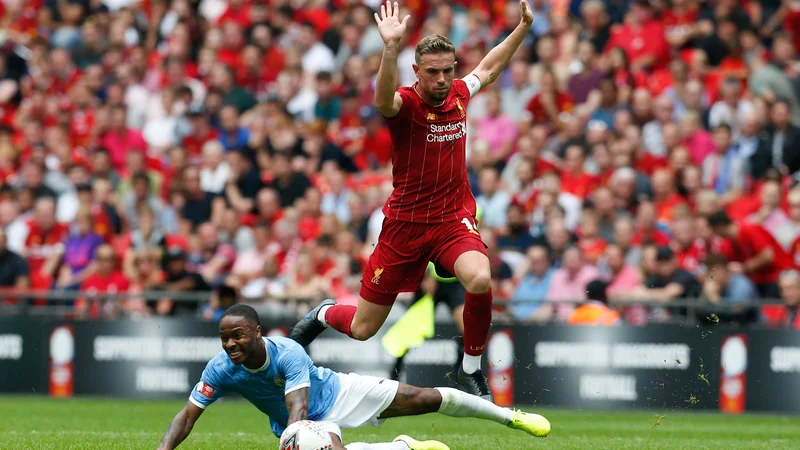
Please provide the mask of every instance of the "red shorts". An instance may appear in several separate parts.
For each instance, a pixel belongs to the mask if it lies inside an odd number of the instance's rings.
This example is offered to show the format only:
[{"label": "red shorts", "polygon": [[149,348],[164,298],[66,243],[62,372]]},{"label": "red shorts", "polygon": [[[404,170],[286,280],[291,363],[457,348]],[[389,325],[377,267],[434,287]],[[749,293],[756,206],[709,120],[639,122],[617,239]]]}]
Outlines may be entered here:
[{"label": "red shorts", "polygon": [[429,262],[436,263],[439,275],[454,274],[454,265],[460,255],[469,251],[478,251],[486,255],[486,247],[479,235],[473,220],[465,219],[458,221],[430,224],[416,223],[393,220],[388,218],[384,220],[380,236],[362,276],[360,294],[361,298],[378,305],[389,306],[393,304],[397,295],[402,292],[414,292],[422,281]]}]

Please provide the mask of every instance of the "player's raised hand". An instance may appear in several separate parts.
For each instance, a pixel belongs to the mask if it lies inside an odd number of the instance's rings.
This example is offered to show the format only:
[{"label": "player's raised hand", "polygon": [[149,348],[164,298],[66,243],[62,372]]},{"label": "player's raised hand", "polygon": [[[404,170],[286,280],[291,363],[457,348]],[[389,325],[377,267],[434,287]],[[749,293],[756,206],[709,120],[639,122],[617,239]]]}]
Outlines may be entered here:
[{"label": "player's raised hand", "polygon": [[521,18],[521,22],[522,22],[528,25],[532,25],[534,18],[534,14],[527,1],[528,0],[520,0]]},{"label": "player's raised hand", "polygon": [[407,23],[410,17],[408,14],[400,22],[399,18],[399,6],[397,2],[392,5],[391,1],[387,0],[385,5],[381,6],[381,14],[375,13],[374,15],[381,36],[385,43],[395,43],[399,42],[405,32]]}]

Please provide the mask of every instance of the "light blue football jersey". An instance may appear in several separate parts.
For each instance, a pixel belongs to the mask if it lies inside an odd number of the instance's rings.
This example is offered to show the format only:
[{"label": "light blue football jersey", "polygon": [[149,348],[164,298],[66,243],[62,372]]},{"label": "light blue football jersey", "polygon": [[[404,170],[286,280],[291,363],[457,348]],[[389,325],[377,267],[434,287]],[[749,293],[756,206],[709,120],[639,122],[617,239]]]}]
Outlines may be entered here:
[{"label": "light blue football jersey", "polygon": [[191,392],[189,399],[192,403],[203,409],[229,392],[238,393],[269,417],[273,433],[279,437],[287,425],[288,413],[285,402],[285,395],[293,391],[307,387],[309,391],[308,419],[316,421],[324,418],[333,407],[339,393],[340,385],[338,376],[329,369],[315,366],[312,360],[301,346],[293,340],[282,337],[263,338],[267,351],[267,361],[261,369],[251,370],[233,363],[225,351],[221,351],[207,364],[200,381]]}]

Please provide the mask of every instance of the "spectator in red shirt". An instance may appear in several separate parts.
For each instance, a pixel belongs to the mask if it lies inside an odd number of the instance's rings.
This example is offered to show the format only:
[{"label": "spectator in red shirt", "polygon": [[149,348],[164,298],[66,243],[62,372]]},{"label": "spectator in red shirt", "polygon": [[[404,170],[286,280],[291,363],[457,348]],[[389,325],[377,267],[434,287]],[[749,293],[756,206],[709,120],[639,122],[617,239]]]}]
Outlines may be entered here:
[{"label": "spectator in red shirt", "polygon": [[793,257],[796,268],[800,269],[800,189],[793,189],[788,196],[788,214],[795,233],[792,242],[788,248],[789,254]]},{"label": "spectator in red shirt", "polygon": [[101,314],[107,318],[113,318],[117,313],[119,300],[97,300],[90,297],[99,294],[114,294],[127,292],[129,285],[129,281],[118,268],[118,259],[111,245],[105,244],[96,249],[94,260],[95,271],[84,280],[80,287],[82,292],[87,294],[90,298],[76,301],[75,306],[76,314],[81,317],[99,318]]},{"label": "spectator in red shirt", "polygon": [[561,172],[561,186],[563,191],[572,194],[581,199],[585,199],[589,194],[597,185],[597,178],[584,171],[584,166],[586,159],[586,151],[585,147],[579,144],[571,144],[566,148],[563,168]]},{"label": "spectator in red shirt", "polygon": [[55,201],[49,197],[42,197],[35,202],[33,219],[28,224],[28,234],[25,243],[24,255],[27,259],[34,288],[49,288],[52,283],[64,252],[64,241],[68,232],[68,225],[56,222],[55,211]]},{"label": "spectator in red shirt", "polygon": [[672,235],[672,239],[670,246],[674,252],[679,267],[691,273],[697,274],[701,263],[702,264],[700,248],[696,243],[698,239],[695,228],[695,224],[693,220],[687,217],[675,220],[671,227]]},{"label": "spectator in red shirt", "polygon": [[635,245],[641,245],[651,243],[659,247],[666,247],[669,243],[669,238],[664,232],[658,229],[657,225],[658,221],[657,208],[652,202],[642,202],[638,208],[636,219],[636,231],[634,241]]},{"label": "spectator in red shirt", "polygon": [[653,193],[653,202],[657,212],[658,221],[669,222],[674,218],[675,208],[687,202],[680,196],[676,190],[676,181],[674,176],[670,170],[664,169],[660,169],[655,172],[652,177]]},{"label": "spectator in red shirt", "polygon": [[711,215],[708,220],[716,235],[734,240],[734,248],[731,271],[735,273],[744,273],[754,282],[762,298],[772,299],[779,298],[780,294],[777,283],[781,272],[793,267],[793,262],[791,258],[771,234],[760,225],[744,223],[740,224],[734,223],[724,210]]},{"label": "spectator in red shirt", "polygon": [[605,240],[598,236],[599,229],[598,218],[596,214],[590,211],[585,210],[583,214],[581,223],[576,233],[578,237],[578,246],[587,261],[592,264],[596,264],[605,251],[607,244]]},{"label": "spectator in red shirt", "polygon": [[611,37],[607,45],[606,49],[620,48],[624,50],[630,62],[632,70],[653,69],[663,66],[669,55],[669,46],[665,36],[664,27],[660,21],[653,19],[650,2],[646,0],[636,0],[631,3],[630,11],[626,23],[612,28]]},{"label": "spectator in red shirt", "polygon": [[661,17],[662,22],[665,28],[665,35],[668,42],[674,49],[679,50],[689,44],[695,33],[694,29],[698,18],[699,9],[696,2],[692,0],[672,0],[672,7],[665,12]]},{"label": "spectator in red shirt", "polygon": [[[573,111],[575,106],[573,101],[569,95],[560,91],[558,87],[554,72],[549,68],[542,71],[540,92],[532,98],[527,107],[528,112],[530,112],[532,120],[534,124],[546,124],[549,126],[555,125],[557,129],[564,129],[566,122],[561,113],[569,113]],[[551,132],[557,130],[551,128]]]},{"label": "spectator in red shirt", "polygon": [[391,137],[389,131],[384,122],[377,109],[371,106],[361,108],[360,118],[365,127],[366,132],[360,140],[362,149],[353,158],[353,162],[362,170],[374,170],[383,168],[387,166],[391,159]]},{"label": "spectator in red shirt", "polygon": [[182,145],[186,150],[190,158],[196,158],[200,157],[203,147],[207,142],[219,139],[219,133],[210,123],[210,116],[203,105],[189,107],[188,116],[191,122],[191,133],[185,136],[182,141]]},{"label": "spectator in red shirt", "polygon": [[256,212],[254,222],[264,222],[271,226],[278,222],[283,216],[283,212],[281,208],[280,201],[277,191],[271,188],[264,188],[259,191],[256,200]]}]

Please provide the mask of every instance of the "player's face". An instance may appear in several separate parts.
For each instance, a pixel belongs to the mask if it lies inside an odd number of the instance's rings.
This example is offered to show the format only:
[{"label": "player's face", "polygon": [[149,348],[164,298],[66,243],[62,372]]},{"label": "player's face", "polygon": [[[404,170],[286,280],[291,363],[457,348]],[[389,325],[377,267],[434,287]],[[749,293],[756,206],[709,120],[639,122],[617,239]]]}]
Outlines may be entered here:
[{"label": "player's face", "polygon": [[420,59],[419,65],[414,65],[414,69],[419,81],[419,87],[422,94],[426,96],[432,101],[441,102],[446,99],[450,91],[454,77],[456,61],[454,53],[440,53],[436,54],[429,54],[423,55]]},{"label": "player's face", "polygon": [[226,352],[234,364],[239,365],[248,361],[255,353],[258,347],[258,341],[260,338],[260,326],[254,325],[250,323],[243,317],[227,316],[220,321],[219,330],[223,348]]}]

